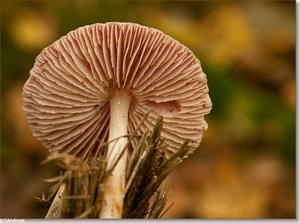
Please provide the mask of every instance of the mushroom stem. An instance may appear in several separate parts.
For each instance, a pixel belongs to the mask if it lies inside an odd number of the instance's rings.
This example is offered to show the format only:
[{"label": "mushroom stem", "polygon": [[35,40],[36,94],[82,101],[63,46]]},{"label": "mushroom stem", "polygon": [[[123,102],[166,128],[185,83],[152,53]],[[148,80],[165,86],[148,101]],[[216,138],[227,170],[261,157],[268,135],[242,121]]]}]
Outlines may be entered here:
[{"label": "mushroom stem", "polygon": [[[119,160],[107,182],[104,190],[104,194],[100,216],[100,218],[122,218],[123,202],[125,194],[125,176],[127,157],[127,150]],[[110,141],[127,134],[128,118],[128,112],[131,100],[131,96],[129,92],[125,90],[117,90],[112,96],[110,103],[110,122],[109,137],[108,141]],[[111,168],[122,152],[125,147],[127,143],[127,137],[123,137],[108,145],[107,157],[108,163],[108,168]]]}]

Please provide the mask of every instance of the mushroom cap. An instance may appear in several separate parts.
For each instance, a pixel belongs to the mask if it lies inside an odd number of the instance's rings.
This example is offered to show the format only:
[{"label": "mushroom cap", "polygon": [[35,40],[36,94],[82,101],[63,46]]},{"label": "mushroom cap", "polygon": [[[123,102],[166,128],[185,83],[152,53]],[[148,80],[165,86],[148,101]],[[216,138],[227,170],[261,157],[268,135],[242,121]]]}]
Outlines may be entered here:
[{"label": "mushroom cap", "polygon": [[109,100],[114,89],[127,89],[132,96],[128,117],[128,133],[135,131],[147,112],[151,111],[138,132],[140,134],[153,128],[159,115],[163,116],[164,125],[161,135],[169,145],[165,152],[167,157],[176,152],[187,137],[191,142],[190,154],[199,145],[203,132],[208,126],[204,119],[204,115],[210,112],[212,105],[209,95],[206,76],[203,72],[199,61],[189,49],[177,41],[158,30],[131,23],[109,22],[111,23],[87,25],[70,32],[46,48],[37,56],[34,66],[30,71],[30,76],[23,88],[23,108],[29,125],[34,135],[50,152],[69,153],[84,159],[97,156],[101,153],[100,144],[107,141],[108,137],[110,116]]}]

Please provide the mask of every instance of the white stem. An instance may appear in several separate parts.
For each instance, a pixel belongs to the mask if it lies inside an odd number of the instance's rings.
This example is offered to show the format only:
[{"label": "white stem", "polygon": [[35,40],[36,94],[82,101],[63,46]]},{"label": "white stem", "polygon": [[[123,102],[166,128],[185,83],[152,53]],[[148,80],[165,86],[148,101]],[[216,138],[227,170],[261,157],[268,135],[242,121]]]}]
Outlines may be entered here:
[{"label": "white stem", "polygon": [[[100,216],[100,218],[122,218],[123,203],[125,194],[125,176],[127,157],[127,150],[119,160],[107,182],[106,186],[104,190],[104,194]],[[128,113],[129,107],[131,100],[131,96],[129,92],[125,90],[117,90],[112,96],[110,103],[110,122],[109,137],[108,141],[110,141],[124,135],[128,134],[127,130],[128,122]],[[107,152],[108,156],[108,169],[112,166],[120,155],[127,143],[127,137],[122,137],[115,142],[109,143]]]}]

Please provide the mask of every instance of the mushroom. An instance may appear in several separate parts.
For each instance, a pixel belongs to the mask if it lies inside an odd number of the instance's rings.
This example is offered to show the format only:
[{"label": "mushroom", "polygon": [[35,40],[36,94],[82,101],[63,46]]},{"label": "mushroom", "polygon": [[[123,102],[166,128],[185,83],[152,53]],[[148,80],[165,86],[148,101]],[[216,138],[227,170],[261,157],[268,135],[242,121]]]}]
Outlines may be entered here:
[{"label": "mushroom", "polygon": [[[186,138],[191,140],[191,154],[201,141],[203,130],[208,128],[203,116],[210,112],[212,104],[209,96],[206,76],[203,72],[199,61],[187,47],[156,29],[130,23],[108,22],[110,23],[88,25],[70,32],[46,48],[37,56],[34,66],[30,72],[30,76],[23,88],[23,107],[29,125],[34,135],[51,153],[55,152],[72,154],[84,160],[103,155],[101,143],[119,138],[116,142],[110,143],[106,152],[109,165],[115,161],[127,143],[126,135],[134,132],[147,112],[151,111],[138,130],[139,134],[154,127],[157,117],[161,115],[164,119],[164,128],[161,134],[169,146],[165,151],[167,157],[175,153]],[[109,178],[100,217],[109,218],[121,218],[122,210],[124,192],[124,180],[128,151],[121,158]],[[133,139],[132,148],[137,143]]]}]

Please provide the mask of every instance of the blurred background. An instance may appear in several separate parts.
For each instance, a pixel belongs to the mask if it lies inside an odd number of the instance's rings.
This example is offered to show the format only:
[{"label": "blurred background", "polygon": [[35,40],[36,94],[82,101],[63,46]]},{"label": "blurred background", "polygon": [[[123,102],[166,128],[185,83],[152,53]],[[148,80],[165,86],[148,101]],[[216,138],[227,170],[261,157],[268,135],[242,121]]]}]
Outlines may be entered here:
[{"label": "blurred background", "polygon": [[33,196],[41,197],[44,192],[47,197],[51,185],[42,180],[59,175],[59,170],[53,164],[39,165],[47,156],[48,152],[32,135],[27,125],[22,108],[22,87],[28,77],[36,56],[47,46],[70,31],[88,24],[112,21],[129,21],[156,28],[171,36],[190,48],[200,60],[204,71],[207,75],[213,107],[211,113],[205,117],[209,125],[209,129],[205,133],[200,148],[176,168],[167,180],[167,189],[172,190],[169,204],[175,203],[163,218],[296,218],[296,157],[296,64],[295,60],[296,34],[296,9],[294,1],[232,1],[173,1],[89,1],[1,1],[1,211],[0,218],[44,218],[47,211]]}]

